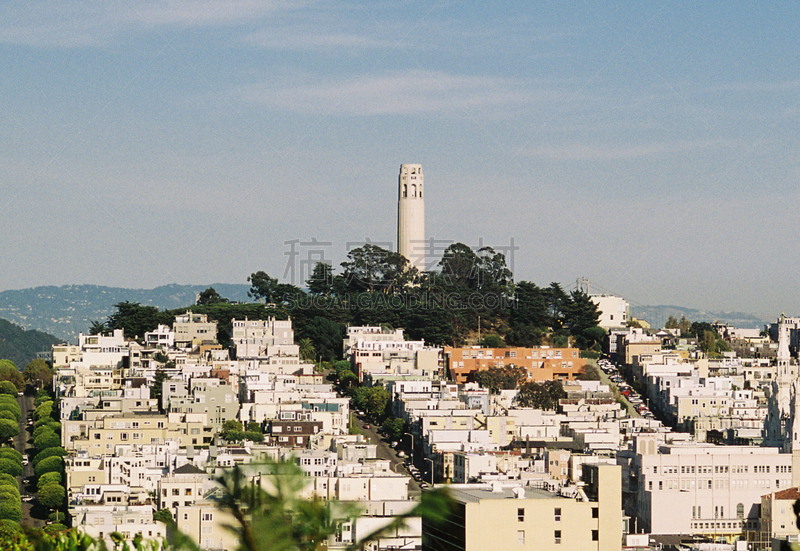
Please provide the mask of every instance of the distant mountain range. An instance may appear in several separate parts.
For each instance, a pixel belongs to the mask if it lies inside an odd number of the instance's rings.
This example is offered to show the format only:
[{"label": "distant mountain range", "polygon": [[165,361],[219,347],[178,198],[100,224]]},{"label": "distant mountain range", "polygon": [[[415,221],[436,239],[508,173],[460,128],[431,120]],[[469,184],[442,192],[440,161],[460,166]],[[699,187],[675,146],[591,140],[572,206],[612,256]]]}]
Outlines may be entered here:
[{"label": "distant mountain range", "polygon": [[[77,333],[88,331],[92,321],[104,321],[115,311],[114,305],[123,301],[137,302],[143,305],[154,306],[162,310],[180,308],[194,304],[198,294],[209,287],[213,287],[222,296],[234,302],[253,302],[247,295],[250,286],[246,284],[215,284],[206,285],[183,285],[173,284],[150,289],[129,289],[90,285],[50,286],[0,292],[0,317],[10,321],[24,328],[45,332],[65,341],[77,342]],[[631,306],[631,315],[647,321],[654,327],[663,327],[669,316],[674,316],[679,319],[684,316],[691,321],[722,321],[741,328],[761,328],[773,320],[742,312],[706,311],[676,306],[661,305],[657,306]]]},{"label": "distant mountain range", "polygon": [[708,311],[669,305],[661,305],[657,306],[630,306],[630,316],[647,321],[654,328],[663,328],[670,315],[680,320],[683,315],[690,321],[709,322],[721,321],[736,327],[751,329],[761,329],[767,324],[775,322],[775,319],[765,319],[756,315],[741,312],[719,311]]},{"label": "distant mountain range", "polygon": [[244,284],[214,284],[207,285],[181,285],[173,284],[150,289],[128,289],[91,285],[49,286],[0,292],[0,317],[10,321],[24,328],[43,331],[66,341],[77,343],[77,334],[88,331],[92,321],[104,321],[115,311],[114,304],[126,301],[157,307],[161,310],[179,308],[194,304],[198,294],[211,286],[223,297],[235,302],[252,302],[246,295],[251,286]]}]

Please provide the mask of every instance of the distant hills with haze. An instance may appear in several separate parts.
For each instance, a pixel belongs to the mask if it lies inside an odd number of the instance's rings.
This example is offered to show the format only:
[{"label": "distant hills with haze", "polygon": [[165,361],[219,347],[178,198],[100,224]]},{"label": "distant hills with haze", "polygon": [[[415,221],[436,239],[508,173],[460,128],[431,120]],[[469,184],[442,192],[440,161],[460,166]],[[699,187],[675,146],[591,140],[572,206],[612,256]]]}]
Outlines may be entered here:
[{"label": "distant hills with haze", "polygon": [[[194,304],[198,294],[211,286],[223,297],[235,302],[253,302],[247,295],[249,284],[229,284],[215,283],[204,285],[186,285],[172,284],[149,289],[132,289],[90,285],[47,286],[0,292],[0,317],[26,329],[48,333],[61,340],[76,343],[78,333],[88,331],[92,321],[105,321],[114,311],[114,305],[121,302],[128,301],[156,307],[161,310],[176,309]],[[772,321],[749,313],[718,311],[706,311],[676,306],[638,306],[631,306],[631,315],[647,321],[654,327],[662,327],[669,316],[685,317],[691,321],[722,321],[741,328],[761,328]]]},{"label": "distant hills with haze", "polygon": [[172,284],[149,289],[130,289],[91,285],[47,286],[0,292],[0,317],[27,329],[34,329],[48,333],[66,341],[77,343],[77,334],[88,331],[92,321],[105,321],[115,310],[114,305],[126,301],[157,307],[161,310],[178,308],[193,305],[198,294],[211,286],[223,297],[236,302],[252,302],[247,293],[251,286],[244,284],[224,284],[216,283],[208,285],[184,285]]}]

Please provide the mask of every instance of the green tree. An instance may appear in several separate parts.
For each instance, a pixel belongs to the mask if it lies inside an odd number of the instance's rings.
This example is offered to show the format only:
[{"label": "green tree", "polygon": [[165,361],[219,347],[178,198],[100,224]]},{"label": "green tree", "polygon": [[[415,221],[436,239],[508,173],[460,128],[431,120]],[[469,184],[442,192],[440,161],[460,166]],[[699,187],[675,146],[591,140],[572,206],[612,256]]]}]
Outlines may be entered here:
[{"label": "green tree", "polygon": [[21,419],[21,410],[19,405],[16,400],[7,395],[0,395],[0,410],[7,411],[11,412],[17,420]]},{"label": "green tree", "polygon": [[581,380],[601,380],[600,374],[597,368],[593,365],[588,363],[584,366],[583,370],[576,375],[575,378]]},{"label": "green tree", "polygon": [[48,448],[54,448],[60,446],[61,441],[60,436],[51,430],[45,431],[38,436],[39,437],[34,438],[34,446],[39,450],[44,450]]},{"label": "green tree", "polygon": [[105,334],[108,330],[107,323],[96,320],[91,320],[89,330],[89,335],[100,335]]},{"label": "green tree", "polygon": [[237,420],[229,420],[224,422],[220,433],[220,437],[229,441],[240,441],[244,439],[244,428],[242,423]]},{"label": "green tree", "polygon": [[200,305],[205,305],[223,303],[227,303],[229,300],[221,296],[213,287],[210,287],[199,294],[195,304]]},{"label": "green tree", "polygon": [[171,510],[168,508],[163,508],[153,512],[153,520],[159,522],[166,523],[164,524],[170,525],[174,524],[174,519]]},{"label": "green tree", "polygon": [[506,346],[503,340],[499,335],[493,334],[489,334],[484,337],[479,344],[481,347],[488,348],[503,348]]},{"label": "green tree", "polygon": [[381,419],[384,415],[391,399],[391,396],[388,390],[382,386],[373,386],[368,389],[366,393],[365,404],[365,410],[368,415],[376,419]]},{"label": "green tree", "polygon": [[116,312],[109,316],[107,327],[111,330],[122,329],[126,338],[134,338],[140,341],[144,339],[144,334],[155,330],[159,324],[171,325],[174,320],[174,316],[160,312],[157,307],[143,305],[126,301],[115,305]]},{"label": "green tree", "polygon": [[667,322],[665,324],[665,328],[668,329],[674,329],[679,327],[679,323],[676,317],[670,315],[668,318]]},{"label": "green tree", "polygon": [[344,392],[348,394],[350,393],[350,390],[358,385],[358,378],[350,369],[339,372],[338,377],[339,381],[339,385]]},{"label": "green tree", "polygon": [[19,424],[17,422],[7,419],[0,419],[0,442],[4,442],[13,437],[18,435],[20,432]]},{"label": "green tree", "polygon": [[0,361],[0,381],[9,381],[14,384],[17,389],[20,390],[24,389],[25,383],[22,374],[17,367],[11,360],[4,359]]},{"label": "green tree", "polygon": [[558,406],[559,400],[564,398],[566,395],[559,381],[547,381],[542,383],[532,382],[521,384],[515,400],[517,406],[527,408],[532,408],[546,410],[555,410]]},{"label": "green tree", "polygon": [[263,435],[263,429],[260,423],[253,421],[249,421],[244,429],[248,432],[251,432],[258,433]]},{"label": "green tree", "polygon": [[50,482],[44,485],[38,492],[38,499],[41,504],[50,509],[57,509],[61,507],[66,496],[66,491],[64,487],[59,484]]},{"label": "green tree", "polygon": [[46,484],[51,483],[60,484],[62,480],[62,475],[58,472],[47,472],[37,479],[37,490],[44,486]]},{"label": "green tree", "polygon": [[4,484],[16,485],[17,481],[15,477],[10,474],[2,472],[0,472],[0,484],[6,485]]},{"label": "green tree", "polygon": [[333,285],[334,277],[331,264],[326,262],[317,262],[314,267],[311,275],[306,282],[307,287],[312,294],[316,295],[327,296],[333,293],[334,289]]},{"label": "green tree", "polygon": [[5,473],[15,477],[21,476],[23,471],[21,462],[6,458],[0,458],[0,473]]},{"label": "green tree", "polygon": [[575,340],[576,346],[582,349],[590,348],[595,342],[587,343],[586,332],[590,331],[598,325],[600,314],[597,304],[593,302],[587,294],[576,290],[569,295],[569,299],[564,307],[564,321],[569,330],[570,334]]},{"label": "green tree", "polygon": [[315,316],[308,321],[302,328],[298,328],[298,336],[301,340],[307,338],[311,340],[316,351],[323,361],[333,361],[341,357],[342,349],[342,343],[345,331],[345,327],[337,322],[325,317],[319,316]]},{"label": "green tree", "polygon": [[57,472],[61,473],[63,470],[63,462],[62,457],[54,456],[41,460],[34,468],[35,475],[40,477],[44,474],[50,472]]},{"label": "green tree", "polygon": [[46,448],[40,451],[35,455],[31,461],[31,464],[35,467],[41,461],[50,457],[63,457],[67,455],[66,450],[60,446],[55,446],[57,447]]},{"label": "green tree", "polygon": [[34,420],[38,420],[47,418],[51,418],[53,410],[53,401],[45,401],[35,409],[33,416]]},{"label": "green tree", "polygon": [[401,418],[397,418],[390,416],[383,421],[382,427],[388,438],[395,439],[401,438],[406,431],[406,422]]},{"label": "green tree", "polygon": [[22,453],[12,447],[4,446],[0,448],[0,458],[9,458],[18,461],[22,462]]},{"label": "green tree", "polygon": [[257,300],[263,299],[267,304],[276,302],[276,289],[278,284],[278,280],[269,276],[265,271],[258,271],[248,276],[247,281],[252,285],[248,292],[248,296]]},{"label": "green tree", "polygon": [[527,372],[526,368],[509,365],[501,368],[494,367],[476,372],[473,376],[475,382],[482,387],[487,389],[493,394],[498,394],[500,390],[513,390],[520,384],[526,381],[527,377]]},{"label": "green tree", "polygon": [[304,360],[314,360],[316,355],[316,350],[314,346],[313,341],[309,338],[304,338],[299,341],[299,349],[300,357]]},{"label": "green tree", "polygon": [[17,396],[18,391],[17,387],[10,381],[4,380],[0,382],[0,394],[10,395],[13,396]]},{"label": "green tree", "polygon": [[53,378],[53,371],[50,365],[42,359],[35,359],[26,365],[23,371],[23,376],[26,381],[38,387],[42,387],[52,384]]},{"label": "green tree", "polygon": [[21,504],[14,501],[15,500],[3,499],[0,495],[0,519],[11,520],[17,522],[21,521],[22,517],[22,511]]},{"label": "green tree", "polygon": [[348,290],[353,293],[370,292],[392,293],[401,291],[408,283],[412,282],[416,274],[416,269],[410,266],[408,260],[398,253],[387,250],[375,245],[367,243],[361,247],[351,250],[348,254],[348,260],[342,263],[343,277]]}]

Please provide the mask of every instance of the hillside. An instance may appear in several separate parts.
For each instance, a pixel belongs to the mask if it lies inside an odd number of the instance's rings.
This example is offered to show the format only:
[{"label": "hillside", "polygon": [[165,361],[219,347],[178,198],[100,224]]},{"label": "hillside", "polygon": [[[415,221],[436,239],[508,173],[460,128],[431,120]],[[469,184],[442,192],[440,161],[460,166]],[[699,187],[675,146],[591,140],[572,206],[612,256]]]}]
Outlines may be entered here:
[{"label": "hillside", "polygon": [[0,317],[27,329],[34,329],[48,333],[62,340],[77,342],[77,333],[87,332],[92,320],[105,321],[114,311],[114,305],[123,301],[137,302],[143,305],[154,306],[162,310],[179,308],[194,304],[196,295],[209,287],[213,287],[222,296],[232,301],[249,302],[247,295],[250,285],[241,284],[179,285],[173,284],[150,289],[127,289],[92,285],[50,286],[0,292]]},{"label": "hillside", "polygon": [[60,339],[52,335],[35,330],[27,330],[4,319],[0,319],[0,359],[7,359],[12,361],[21,369],[28,363],[36,358],[36,353],[50,351],[52,345],[59,343]]},{"label": "hillside", "polygon": [[707,322],[712,323],[716,321],[721,321],[739,328],[762,329],[765,324],[773,323],[777,317],[770,319],[766,319],[762,316],[739,312],[721,311],[707,311],[671,305],[645,306],[630,306],[630,315],[648,322],[653,327],[662,328],[671,315],[679,320],[684,315],[689,321]]}]

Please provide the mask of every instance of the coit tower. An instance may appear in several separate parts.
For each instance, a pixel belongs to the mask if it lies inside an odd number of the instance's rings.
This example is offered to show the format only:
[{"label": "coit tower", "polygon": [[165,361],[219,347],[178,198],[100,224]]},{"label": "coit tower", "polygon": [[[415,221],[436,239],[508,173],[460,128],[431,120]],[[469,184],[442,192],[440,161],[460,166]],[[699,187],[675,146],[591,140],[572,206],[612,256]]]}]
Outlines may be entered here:
[{"label": "coit tower", "polygon": [[410,265],[423,272],[426,268],[425,257],[425,234],[424,201],[423,197],[424,183],[422,168],[420,164],[403,164],[400,168],[398,191],[398,252],[410,261]]}]

